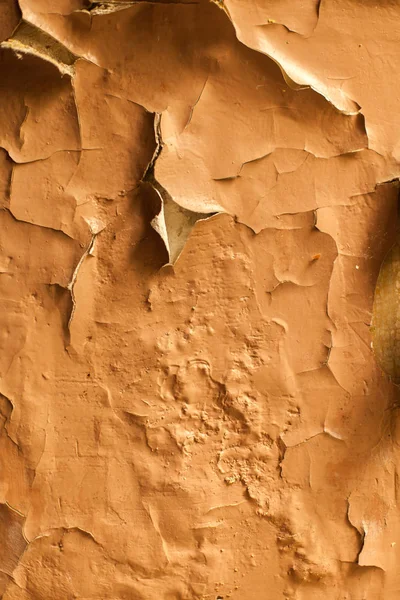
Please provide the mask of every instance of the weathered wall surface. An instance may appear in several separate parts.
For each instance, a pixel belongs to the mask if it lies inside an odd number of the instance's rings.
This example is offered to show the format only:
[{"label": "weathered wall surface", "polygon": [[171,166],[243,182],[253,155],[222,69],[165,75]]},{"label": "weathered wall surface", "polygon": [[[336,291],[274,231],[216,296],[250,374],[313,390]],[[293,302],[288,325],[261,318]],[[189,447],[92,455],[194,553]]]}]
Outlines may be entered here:
[{"label": "weathered wall surface", "polygon": [[[399,3],[395,0],[236,0],[171,2],[4,0],[0,4],[0,177],[2,209],[0,213],[0,596],[6,600],[279,600],[396,600],[400,597],[399,424],[397,389],[379,367],[371,349],[371,322],[375,286],[382,261],[396,240],[400,159],[400,62]],[[400,252],[396,247],[382,276],[376,304],[375,344],[380,362],[394,380],[399,373],[394,345],[399,327],[396,287]]]}]

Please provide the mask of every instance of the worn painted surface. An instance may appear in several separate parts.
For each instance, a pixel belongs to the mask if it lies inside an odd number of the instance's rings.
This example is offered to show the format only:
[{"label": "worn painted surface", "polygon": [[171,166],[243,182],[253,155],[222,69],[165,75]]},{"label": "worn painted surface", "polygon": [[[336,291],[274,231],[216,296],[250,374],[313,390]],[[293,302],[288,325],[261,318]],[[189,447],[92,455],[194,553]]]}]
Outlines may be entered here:
[{"label": "worn painted surface", "polygon": [[[4,0],[0,5],[0,233],[0,596],[6,600],[260,600],[397,600],[400,596],[399,397],[392,368],[398,373],[398,246],[388,255],[398,235],[399,119],[399,4],[393,0],[254,0],[163,2]],[[372,346],[371,324],[375,286],[385,257],[375,302]]]}]

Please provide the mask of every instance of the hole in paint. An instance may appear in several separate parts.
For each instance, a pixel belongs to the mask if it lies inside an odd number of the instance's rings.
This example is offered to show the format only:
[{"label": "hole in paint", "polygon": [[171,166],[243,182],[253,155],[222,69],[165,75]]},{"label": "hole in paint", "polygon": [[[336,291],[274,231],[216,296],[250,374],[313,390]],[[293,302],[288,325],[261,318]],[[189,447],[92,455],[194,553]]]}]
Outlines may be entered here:
[{"label": "hole in paint", "polygon": [[382,264],[378,278],[375,291],[371,329],[373,350],[378,364],[394,383],[400,383],[400,244],[398,240],[386,256]]}]

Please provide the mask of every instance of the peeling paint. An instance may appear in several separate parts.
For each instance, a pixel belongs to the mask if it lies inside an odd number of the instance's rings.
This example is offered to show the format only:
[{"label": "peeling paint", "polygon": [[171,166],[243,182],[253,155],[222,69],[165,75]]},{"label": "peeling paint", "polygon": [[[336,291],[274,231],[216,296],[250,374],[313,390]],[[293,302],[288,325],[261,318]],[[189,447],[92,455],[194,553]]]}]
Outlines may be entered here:
[{"label": "peeling paint", "polygon": [[6,600],[85,598],[106,600],[178,598],[188,600],[282,598],[293,600],[397,600],[399,585],[399,371],[397,363],[399,122],[396,91],[398,72],[398,6],[389,0],[374,4],[355,0],[167,1],[6,0],[0,5],[0,176],[0,542],[0,596]]}]

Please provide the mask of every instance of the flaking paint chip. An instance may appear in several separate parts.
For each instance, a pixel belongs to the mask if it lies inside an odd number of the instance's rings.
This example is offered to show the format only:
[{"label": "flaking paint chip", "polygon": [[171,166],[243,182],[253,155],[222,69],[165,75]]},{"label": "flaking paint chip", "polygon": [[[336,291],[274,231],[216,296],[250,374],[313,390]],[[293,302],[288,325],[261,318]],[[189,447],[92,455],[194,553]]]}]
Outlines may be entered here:
[{"label": "flaking paint chip", "polygon": [[0,596],[5,600],[212,598],[216,600],[376,598],[397,600],[399,552],[399,394],[400,375],[398,201],[400,162],[398,89],[400,73],[399,3],[344,0],[161,1],[3,0],[0,4],[0,454]]}]

